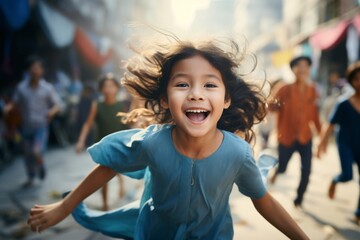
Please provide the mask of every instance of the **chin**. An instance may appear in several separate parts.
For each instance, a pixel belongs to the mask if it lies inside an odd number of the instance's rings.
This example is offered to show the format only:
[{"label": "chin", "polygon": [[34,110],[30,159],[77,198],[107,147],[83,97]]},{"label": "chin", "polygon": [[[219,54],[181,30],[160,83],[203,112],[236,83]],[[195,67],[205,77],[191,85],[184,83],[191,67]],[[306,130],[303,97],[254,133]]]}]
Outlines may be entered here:
[{"label": "chin", "polygon": [[[188,126],[185,131],[187,132],[187,134],[191,136],[196,138],[203,137],[212,132],[213,130],[213,128],[208,126],[194,125],[190,127]],[[215,129],[216,131],[216,126]]]}]

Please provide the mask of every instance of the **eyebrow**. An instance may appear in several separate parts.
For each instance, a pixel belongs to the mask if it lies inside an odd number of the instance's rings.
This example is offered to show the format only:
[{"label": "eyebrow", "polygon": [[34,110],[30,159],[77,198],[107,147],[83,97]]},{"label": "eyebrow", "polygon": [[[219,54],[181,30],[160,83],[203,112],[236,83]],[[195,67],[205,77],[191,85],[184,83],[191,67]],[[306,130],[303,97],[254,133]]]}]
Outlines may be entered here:
[{"label": "eyebrow", "polygon": [[[181,73],[176,73],[172,76],[170,80],[172,80],[179,77],[189,77],[190,74],[188,74],[180,72]],[[201,77],[212,78],[218,79],[217,80],[222,82],[221,78],[220,78],[214,74],[205,74]]]}]

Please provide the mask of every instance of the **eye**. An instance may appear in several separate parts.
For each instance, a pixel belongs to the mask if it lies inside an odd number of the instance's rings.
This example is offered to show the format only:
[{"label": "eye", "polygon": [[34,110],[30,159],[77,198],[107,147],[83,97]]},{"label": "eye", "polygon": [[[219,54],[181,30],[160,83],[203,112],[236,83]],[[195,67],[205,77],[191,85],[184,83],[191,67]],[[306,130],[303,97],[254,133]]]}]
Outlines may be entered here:
[{"label": "eye", "polygon": [[190,85],[186,83],[178,83],[174,86],[176,87],[185,88],[183,87],[187,87]]},{"label": "eye", "polygon": [[217,88],[217,85],[216,85],[212,83],[206,83],[204,86],[204,87],[209,88]]}]

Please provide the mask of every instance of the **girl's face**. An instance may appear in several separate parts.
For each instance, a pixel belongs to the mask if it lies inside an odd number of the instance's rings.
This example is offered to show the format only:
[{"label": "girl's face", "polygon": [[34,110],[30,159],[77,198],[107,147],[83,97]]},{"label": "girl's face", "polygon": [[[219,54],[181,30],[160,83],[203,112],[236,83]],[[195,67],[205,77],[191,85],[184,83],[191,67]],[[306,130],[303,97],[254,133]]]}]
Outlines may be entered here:
[{"label": "girl's face", "polygon": [[195,137],[201,137],[212,131],[216,131],[216,127],[224,108],[230,107],[230,100],[225,100],[225,86],[220,72],[215,68],[204,58],[200,56],[193,57],[181,60],[173,66],[167,88],[167,99],[163,101],[163,106],[170,109],[173,120],[178,128],[184,131],[189,135]]},{"label": "girl's face", "polygon": [[112,79],[108,79],[106,80],[105,80],[101,89],[101,93],[106,97],[112,97],[116,96],[119,90],[118,86],[116,85]]}]

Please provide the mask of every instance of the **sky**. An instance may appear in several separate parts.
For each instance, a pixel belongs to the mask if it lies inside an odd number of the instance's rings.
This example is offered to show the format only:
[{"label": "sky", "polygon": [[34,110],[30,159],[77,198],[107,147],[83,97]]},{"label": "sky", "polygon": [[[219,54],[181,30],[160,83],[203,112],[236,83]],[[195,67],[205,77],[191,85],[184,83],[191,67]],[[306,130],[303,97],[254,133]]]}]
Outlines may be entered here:
[{"label": "sky", "polygon": [[177,27],[185,29],[190,26],[195,16],[196,11],[198,10],[207,8],[209,4],[210,0],[171,0],[172,4],[172,11],[174,15],[175,25],[176,23]]}]

